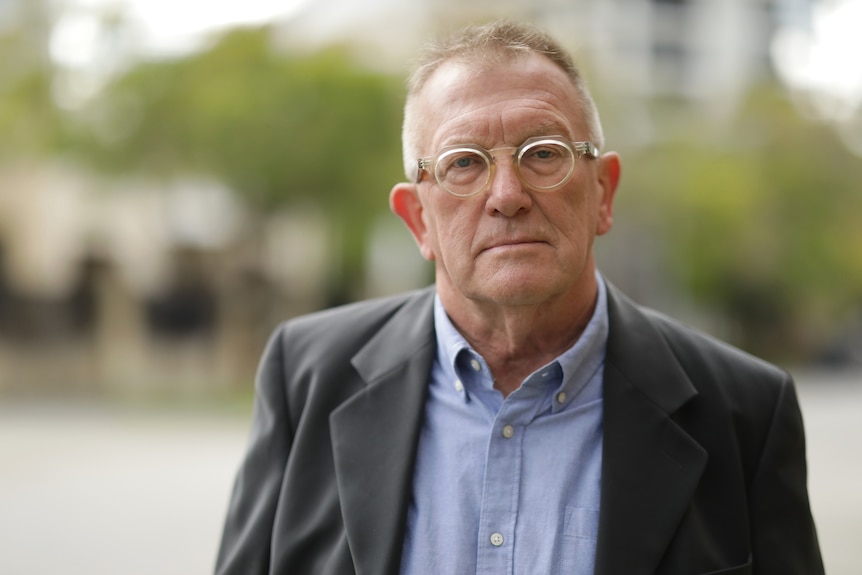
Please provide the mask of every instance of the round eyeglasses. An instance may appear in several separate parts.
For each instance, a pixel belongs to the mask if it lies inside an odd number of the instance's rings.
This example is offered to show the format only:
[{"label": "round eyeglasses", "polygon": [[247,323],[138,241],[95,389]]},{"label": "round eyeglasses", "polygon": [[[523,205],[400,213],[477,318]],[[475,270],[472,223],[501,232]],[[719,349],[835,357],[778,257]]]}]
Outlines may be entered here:
[{"label": "round eyeglasses", "polygon": [[535,191],[553,191],[567,183],[572,177],[577,159],[585,155],[593,160],[599,156],[599,149],[589,141],[572,142],[560,136],[542,136],[528,139],[518,147],[502,147],[489,150],[477,145],[458,145],[445,147],[434,156],[418,159],[417,183],[423,181],[424,175],[433,172],[438,184],[449,193],[458,197],[468,197],[483,192],[491,183],[496,165],[496,157],[502,154],[513,157],[515,170],[522,183]]}]

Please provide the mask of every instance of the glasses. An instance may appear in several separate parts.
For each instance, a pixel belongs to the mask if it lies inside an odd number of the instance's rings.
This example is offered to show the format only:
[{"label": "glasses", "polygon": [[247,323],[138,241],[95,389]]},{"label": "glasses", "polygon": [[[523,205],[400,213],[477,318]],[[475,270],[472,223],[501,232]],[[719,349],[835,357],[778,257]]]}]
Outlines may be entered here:
[{"label": "glasses", "polygon": [[518,147],[503,147],[487,150],[481,146],[469,144],[443,147],[435,156],[418,159],[417,183],[423,181],[424,175],[433,172],[438,184],[449,193],[458,197],[470,197],[487,189],[493,179],[497,156],[507,155],[513,158],[516,173],[523,184],[536,191],[553,191],[567,183],[572,177],[577,159],[584,155],[595,160],[599,154],[598,148],[591,141],[571,142],[560,136],[531,137]]}]

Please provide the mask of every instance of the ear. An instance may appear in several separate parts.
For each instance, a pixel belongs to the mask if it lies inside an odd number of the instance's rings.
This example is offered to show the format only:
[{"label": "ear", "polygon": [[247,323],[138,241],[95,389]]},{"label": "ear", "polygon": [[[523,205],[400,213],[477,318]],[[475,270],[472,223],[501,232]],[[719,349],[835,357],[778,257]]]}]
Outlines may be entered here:
[{"label": "ear", "polygon": [[404,221],[414,238],[423,257],[432,262],[435,258],[434,253],[431,247],[428,228],[424,219],[424,208],[419,197],[416,184],[406,183],[399,183],[392,188],[389,199],[390,209]]},{"label": "ear", "polygon": [[621,173],[621,167],[620,158],[618,154],[614,152],[608,152],[599,156],[598,163],[598,182],[602,192],[600,200],[596,232],[597,235],[603,235],[611,229],[613,222],[613,202],[615,197],[615,193],[619,182]]}]

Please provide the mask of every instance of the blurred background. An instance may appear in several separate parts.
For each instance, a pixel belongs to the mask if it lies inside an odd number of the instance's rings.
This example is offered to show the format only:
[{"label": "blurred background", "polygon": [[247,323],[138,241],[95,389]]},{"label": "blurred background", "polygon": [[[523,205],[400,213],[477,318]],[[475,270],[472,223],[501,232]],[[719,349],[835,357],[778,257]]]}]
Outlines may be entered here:
[{"label": "blurred background", "polygon": [[862,0],[475,0],[469,3],[446,0],[247,0],[231,3],[157,0],[0,0],[0,542],[0,572],[14,574],[58,573],[193,574],[210,572],[231,483],[246,439],[255,366],[268,334],[281,320],[324,307],[426,285],[433,277],[401,223],[387,211],[388,191],[402,176],[400,127],[405,75],[423,42],[464,24],[504,17],[541,24],[574,52],[601,110],[608,148],[621,152],[624,168],[612,233],[597,242],[599,265],[608,278],[634,298],[788,368],[798,379],[809,439],[812,499],[830,574],[859,574],[862,554],[851,535],[862,531],[862,450]]}]

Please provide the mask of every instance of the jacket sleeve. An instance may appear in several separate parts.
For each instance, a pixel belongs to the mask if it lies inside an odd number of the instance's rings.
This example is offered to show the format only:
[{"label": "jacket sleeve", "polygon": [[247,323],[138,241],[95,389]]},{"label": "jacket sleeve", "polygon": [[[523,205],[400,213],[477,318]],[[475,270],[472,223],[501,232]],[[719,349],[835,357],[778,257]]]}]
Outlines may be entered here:
[{"label": "jacket sleeve", "polygon": [[217,575],[265,575],[269,568],[273,523],[286,462],[291,448],[292,438],[288,423],[284,375],[284,363],[282,343],[283,326],[270,338],[258,370],[255,386],[255,399],[249,444],[236,478],[228,510],[215,570]]},{"label": "jacket sleeve", "polygon": [[787,375],[781,386],[751,488],[751,523],[753,543],[753,573],[760,575],[822,575],[824,571],[815,528],[811,513],[807,488],[807,470],[803,422],[793,382]]}]

